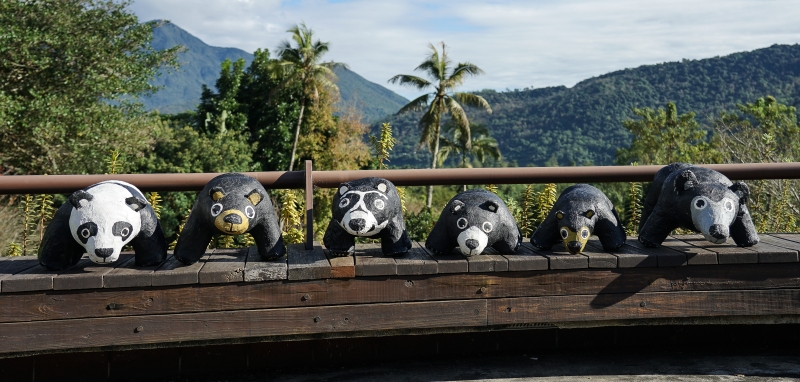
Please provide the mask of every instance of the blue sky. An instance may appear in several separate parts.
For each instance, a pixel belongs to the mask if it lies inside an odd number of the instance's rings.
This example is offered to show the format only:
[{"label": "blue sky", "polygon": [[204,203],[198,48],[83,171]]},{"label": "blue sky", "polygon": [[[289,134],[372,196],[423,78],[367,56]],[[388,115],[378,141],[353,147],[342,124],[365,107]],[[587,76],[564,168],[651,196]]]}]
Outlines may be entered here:
[{"label": "blue sky", "polygon": [[167,19],[211,45],[238,48],[251,52],[258,48],[268,48],[272,53],[281,40],[288,38],[287,29],[303,21],[324,41],[330,42],[331,50],[323,59],[345,62],[357,73],[410,99],[422,94],[415,90],[388,84],[387,80],[397,74],[411,74],[428,52],[428,44],[445,41],[451,58],[457,62],[468,61],[481,67],[487,74],[468,79],[462,90],[494,89],[499,90],[562,85],[571,86],[584,79],[621,69],[684,59],[701,59],[780,44],[800,44],[800,6],[796,0],[699,0],[519,1],[413,1],[325,0],[135,0],[131,7],[141,20]]}]

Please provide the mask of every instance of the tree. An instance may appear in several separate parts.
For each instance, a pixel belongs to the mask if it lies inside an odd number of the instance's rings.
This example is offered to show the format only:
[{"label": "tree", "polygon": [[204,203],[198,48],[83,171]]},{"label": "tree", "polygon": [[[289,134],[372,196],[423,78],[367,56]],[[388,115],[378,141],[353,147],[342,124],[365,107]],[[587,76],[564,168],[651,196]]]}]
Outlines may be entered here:
[{"label": "tree", "polygon": [[149,46],[154,23],[139,24],[135,15],[126,9],[129,3],[109,0],[72,0],[46,1],[0,1],[0,110],[0,144],[3,148],[0,159],[5,167],[16,173],[82,173],[102,171],[102,159],[109,149],[117,149],[127,155],[136,155],[146,149],[150,143],[149,132],[155,119],[144,114],[140,105],[135,102],[137,96],[150,93],[155,89],[148,82],[163,66],[177,66],[175,57],[180,47],[158,52]]},{"label": "tree", "polygon": [[300,100],[300,105],[289,164],[288,170],[292,172],[296,155],[297,145],[307,100],[311,99],[314,103],[319,97],[320,88],[322,87],[338,91],[337,87],[333,82],[337,78],[331,69],[337,66],[347,67],[345,64],[332,62],[320,62],[323,56],[329,49],[329,42],[313,41],[313,31],[302,23],[286,31],[292,33],[292,39],[296,45],[292,45],[289,41],[284,40],[278,48],[279,64],[283,71],[288,74],[283,82],[273,89],[273,95],[293,82],[299,83],[303,96]]},{"label": "tree", "polygon": [[215,84],[217,90],[216,94],[204,84],[202,85],[201,101],[197,108],[196,123],[197,128],[204,133],[211,134],[230,129],[239,132],[246,131],[247,117],[242,111],[242,106],[237,99],[244,76],[245,60],[240,58],[235,63],[227,59],[221,63],[220,75]]},{"label": "tree", "polygon": [[451,137],[444,136],[440,137],[440,147],[438,165],[440,168],[452,152],[460,156],[458,167],[463,168],[471,168],[472,164],[466,160],[468,156],[472,157],[480,163],[488,156],[498,160],[501,156],[497,141],[489,135],[489,131],[484,125],[478,124],[474,124],[470,127],[471,133],[470,140],[467,142],[467,137],[453,122],[445,124],[444,129],[445,133],[450,134]]},{"label": "tree", "polygon": [[[471,144],[469,120],[461,104],[485,110],[491,114],[491,107],[485,99],[475,94],[454,91],[457,87],[462,85],[467,76],[481,75],[484,71],[477,66],[468,62],[460,63],[451,71],[450,66],[452,62],[448,58],[445,43],[441,42],[441,56],[433,44],[428,45],[432,53],[415,70],[423,71],[435,84],[423,78],[412,75],[402,74],[392,77],[388,82],[411,86],[421,91],[433,87],[435,91],[423,95],[413,100],[399,110],[396,114],[401,114],[412,111],[426,110],[419,122],[421,133],[419,145],[427,145],[432,154],[431,165],[432,170],[436,168],[439,155],[439,141],[443,114],[449,114],[466,139],[467,145]],[[433,186],[428,186],[427,208],[431,207],[433,195]]]},{"label": "tree", "polygon": [[704,130],[694,119],[695,114],[691,112],[679,115],[674,103],[668,102],[665,109],[633,108],[633,113],[642,119],[636,120],[624,120],[622,125],[634,135],[630,148],[617,150],[617,162],[622,165],[636,162],[643,165],[658,164],[667,164],[675,162],[714,163],[721,161],[721,155],[710,142],[708,131]]}]

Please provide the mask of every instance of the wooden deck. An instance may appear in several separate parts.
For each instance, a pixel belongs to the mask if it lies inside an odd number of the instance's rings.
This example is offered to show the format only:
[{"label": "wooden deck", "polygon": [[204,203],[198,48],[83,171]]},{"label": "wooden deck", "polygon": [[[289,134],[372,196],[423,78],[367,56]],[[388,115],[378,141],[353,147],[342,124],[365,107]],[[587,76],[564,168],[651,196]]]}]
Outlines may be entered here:
[{"label": "wooden deck", "polygon": [[286,259],[262,262],[255,249],[212,250],[195,265],[184,266],[171,257],[159,266],[135,267],[131,254],[126,254],[113,266],[95,265],[85,258],[74,268],[60,273],[47,271],[33,257],[9,258],[0,262],[0,357],[46,352],[98,349],[122,349],[231,341],[261,341],[290,340],[304,336],[369,336],[444,330],[489,330],[525,326],[586,323],[615,325],[633,320],[683,319],[717,317],[800,317],[800,234],[761,235],[762,243],[750,248],[710,244],[697,235],[671,237],[659,248],[644,248],[632,237],[621,250],[606,254],[596,239],[591,239],[583,254],[573,255],[563,251],[540,251],[526,242],[515,255],[486,254],[467,258],[455,252],[446,256],[432,256],[420,242],[403,258],[383,257],[377,244],[358,244],[356,256],[332,259],[319,245],[307,252],[302,245],[291,245]]}]

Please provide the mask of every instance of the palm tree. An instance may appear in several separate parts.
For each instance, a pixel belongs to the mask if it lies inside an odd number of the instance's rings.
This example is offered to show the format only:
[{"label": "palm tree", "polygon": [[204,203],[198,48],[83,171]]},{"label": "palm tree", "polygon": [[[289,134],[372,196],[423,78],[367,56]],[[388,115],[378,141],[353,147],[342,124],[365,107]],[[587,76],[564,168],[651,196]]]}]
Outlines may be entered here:
[{"label": "palm tree", "polygon": [[[401,114],[406,112],[426,110],[419,122],[421,130],[420,145],[427,145],[432,154],[431,168],[435,169],[437,165],[442,118],[442,114],[449,114],[457,127],[466,138],[467,145],[471,145],[469,121],[461,104],[486,110],[491,114],[491,108],[486,100],[478,95],[462,92],[455,92],[456,88],[463,83],[466,77],[482,74],[483,70],[473,64],[467,62],[458,64],[451,72],[450,67],[451,62],[447,56],[445,43],[441,42],[441,56],[433,44],[429,45],[431,53],[415,70],[423,71],[433,82],[417,76],[403,74],[392,77],[388,82],[411,86],[423,90],[433,87],[435,91],[423,95],[410,102],[396,113]],[[428,186],[427,208],[431,207],[433,192],[433,186]]]},{"label": "palm tree", "polygon": [[347,64],[332,62],[320,62],[322,57],[329,49],[329,42],[313,41],[313,31],[302,23],[288,30],[292,35],[291,39],[296,43],[295,47],[287,40],[282,41],[278,48],[277,53],[279,58],[278,66],[286,78],[270,92],[270,102],[278,91],[290,83],[299,82],[304,95],[301,99],[300,107],[288,170],[292,171],[295,160],[297,145],[305,107],[308,98],[314,102],[319,98],[319,87],[325,87],[338,91],[338,87],[334,83],[336,77],[332,70],[335,67],[347,67]]},{"label": "palm tree", "polygon": [[[482,164],[487,156],[494,158],[495,160],[500,159],[501,155],[497,141],[493,138],[489,136],[489,132],[487,128],[479,124],[474,124],[470,126],[471,134],[469,141],[468,141],[462,130],[452,123],[447,123],[444,127],[445,132],[452,135],[452,139],[445,136],[440,138],[440,149],[437,161],[438,166],[441,166],[451,153],[460,155],[459,168],[471,168],[472,166],[467,160],[468,155],[476,159]],[[466,191],[466,185],[464,185],[462,190]]]}]

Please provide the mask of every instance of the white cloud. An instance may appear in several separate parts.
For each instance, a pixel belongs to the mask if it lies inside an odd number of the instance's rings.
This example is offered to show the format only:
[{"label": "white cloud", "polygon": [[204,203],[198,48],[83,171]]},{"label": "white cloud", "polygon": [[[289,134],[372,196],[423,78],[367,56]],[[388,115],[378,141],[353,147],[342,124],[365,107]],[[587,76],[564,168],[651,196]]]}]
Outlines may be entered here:
[{"label": "white cloud", "polygon": [[142,20],[167,19],[211,45],[237,47],[251,52],[258,48],[274,49],[288,35],[285,30],[303,21],[323,40],[331,42],[331,50],[324,58],[348,63],[354,71],[409,98],[417,96],[417,91],[385,83],[394,74],[411,74],[428,52],[428,43],[447,42],[452,60],[472,62],[485,70],[485,75],[469,79],[463,90],[518,88],[563,85],[572,86],[578,81],[615,70],[662,62],[705,58],[765,47],[776,43],[793,44],[800,42],[800,9],[795,1],[769,0],[754,1],[734,0],[653,0],[645,2],[632,0],[600,1],[579,0],[499,1],[464,0],[457,2],[400,1],[384,2],[362,0],[340,1],[308,0],[282,1],[274,0],[137,0],[131,7]]}]

